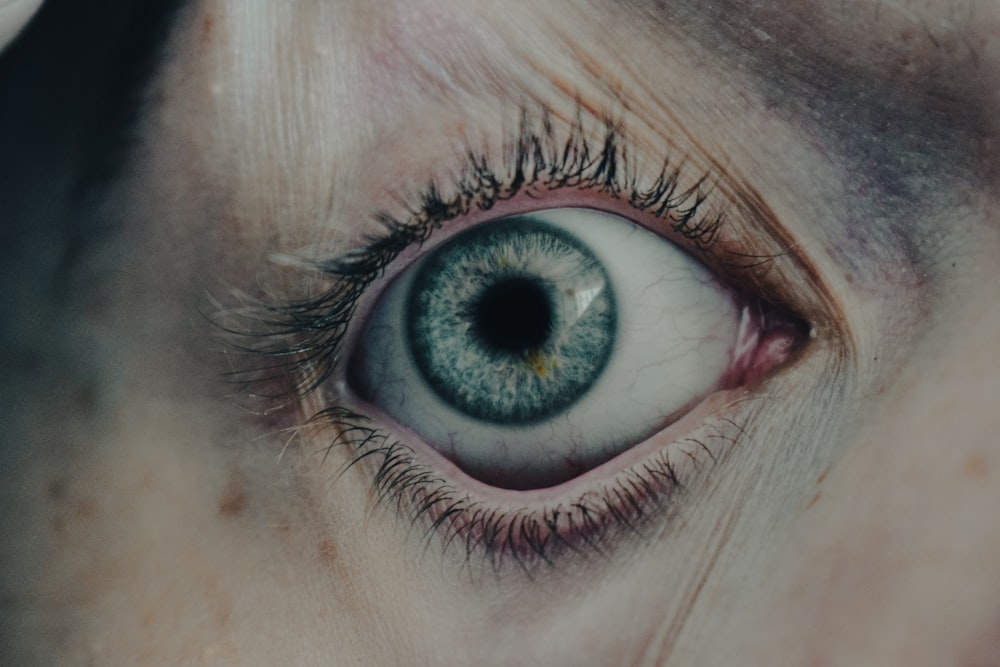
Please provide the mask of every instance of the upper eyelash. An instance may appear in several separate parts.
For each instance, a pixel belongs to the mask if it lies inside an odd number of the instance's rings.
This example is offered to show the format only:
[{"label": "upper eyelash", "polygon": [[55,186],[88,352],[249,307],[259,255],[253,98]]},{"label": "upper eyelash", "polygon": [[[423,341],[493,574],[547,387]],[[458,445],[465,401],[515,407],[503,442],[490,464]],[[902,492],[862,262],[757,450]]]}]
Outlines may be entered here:
[{"label": "upper eyelash", "polygon": [[670,230],[691,242],[696,249],[706,252],[717,240],[725,220],[721,213],[706,217],[698,214],[707,198],[707,173],[686,188],[680,188],[680,167],[665,159],[656,178],[643,188],[624,141],[621,122],[606,118],[600,119],[601,136],[595,147],[578,108],[566,138],[561,141],[554,134],[551,112],[543,107],[537,116],[522,108],[517,137],[506,145],[506,173],[500,176],[488,163],[488,158],[470,149],[451,197],[444,196],[436,183],[431,182],[403,220],[381,211],[375,217],[385,232],[364,246],[329,259],[300,262],[305,268],[322,273],[333,284],[316,297],[283,303],[265,303],[246,297],[246,307],[224,313],[230,324],[215,320],[227,334],[232,348],[265,361],[232,371],[228,378],[257,395],[272,397],[279,392],[262,389],[277,380],[295,378],[288,390],[299,396],[315,391],[331,377],[339,364],[341,347],[358,302],[369,285],[383,275],[387,266],[410,245],[422,245],[443,223],[470,213],[473,209],[490,210],[497,202],[511,199],[527,189],[555,190],[565,188],[599,191],[616,200],[625,196],[629,206],[661,220],[669,219]]}]

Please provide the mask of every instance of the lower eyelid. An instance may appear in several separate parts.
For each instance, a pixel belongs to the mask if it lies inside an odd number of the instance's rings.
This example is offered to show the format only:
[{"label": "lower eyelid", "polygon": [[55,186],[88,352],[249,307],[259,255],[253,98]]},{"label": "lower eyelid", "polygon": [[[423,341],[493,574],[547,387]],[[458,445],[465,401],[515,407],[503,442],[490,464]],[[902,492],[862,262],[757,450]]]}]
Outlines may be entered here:
[{"label": "lower eyelid", "polygon": [[315,420],[321,430],[315,435],[326,434],[329,452],[343,456],[342,469],[363,466],[373,482],[371,492],[376,499],[395,508],[425,540],[433,535],[445,552],[454,549],[459,559],[482,558],[489,569],[548,567],[567,552],[607,554],[613,551],[622,532],[641,537],[696,479],[721,461],[745,433],[759,403],[744,389],[717,392],[676,423],[610,461],[570,481],[548,489],[525,491],[500,490],[471,478],[412,434],[382,429],[377,413],[364,417],[370,406],[327,409]]}]

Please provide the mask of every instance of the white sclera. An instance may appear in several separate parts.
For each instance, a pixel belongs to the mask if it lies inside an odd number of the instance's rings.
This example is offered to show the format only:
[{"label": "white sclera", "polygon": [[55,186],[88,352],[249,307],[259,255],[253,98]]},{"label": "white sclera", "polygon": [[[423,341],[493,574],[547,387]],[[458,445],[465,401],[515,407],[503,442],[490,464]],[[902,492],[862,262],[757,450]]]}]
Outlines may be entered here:
[{"label": "white sclera", "polygon": [[591,388],[570,408],[546,422],[525,426],[500,426],[472,419],[443,402],[425,382],[410,355],[404,323],[408,293],[422,262],[414,263],[389,286],[366,324],[354,363],[354,377],[365,397],[474,477],[490,480],[516,480],[516,488],[530,488],[570,477],[567,471],[587,470],[631,447],[669,424],[680,410],[714,391],[731,364],[740,324],[740,309],[732,294],[702,264],[665,239],[617,215],[590,209],[548,209],[524,215],[567,231],[592,251],[609,275],[619,311],[615,345],[605,369]]}]

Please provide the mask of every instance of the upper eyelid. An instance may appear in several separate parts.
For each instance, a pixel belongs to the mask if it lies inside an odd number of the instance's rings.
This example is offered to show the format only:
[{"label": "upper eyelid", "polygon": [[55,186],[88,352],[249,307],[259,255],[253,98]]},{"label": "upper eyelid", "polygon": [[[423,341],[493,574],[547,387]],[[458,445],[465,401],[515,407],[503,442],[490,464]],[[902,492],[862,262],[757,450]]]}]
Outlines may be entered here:
[{"label": "upper eyelid", "polygon": [[[301,396],[320,388],[334,373],[360,303],[372,284],[386,279],[385,274],[403,253],[417,253],[439,227],[470,215],[497,217],[496,206],[529,190],[597,191],[596,197],[619,202],[616,212],[627,216],[630,208],[672,228],[673,233],[686,239],[688,250],[714,262],[715,270],[754,272],[752,299],[763,297],[779,305],[795,305],[797,312],[822,330],[842,327],[837,305],[809,265],[797,271],[813,288],[795,291],[785,285],[796,282],[779,260],[794,244],[769,217],[766,203],[755,191],[710,172],[692,171],[693,161],[663,159],[656,176],[641,175],[624,159],[630,147],[621,122],[605,117],[586,122],[581,108],[563,135],[555,131],[547,107],[534,116],[523,108],[517,135],[507,139],[508,150],[498,171],[485,154],[468,149],[465,166],[453,187],[430,184],[406,207],[405,216],[375,214],[383,232],[365,245],[327,258],[294,261],[326,279],[317,295],[247,308],[227,329],[241,350],[252,352],[257,364],[232,372],[231,378],[241,383],[264,384],[289,375],[295,379],[289,389]],[[766,284],[795,292],[796,296],[760,292]],[[736,247],[708,252],[717,243],[732,245]],[[778,280],[764,273],[787,274],[790,280]],[[724,226],[735,228],[721,233]]]},{"label": "upper eyelid", "polygon": [[[678,213],[678,223],[687,228],[705,196],[701,188],[708,178],[705,174],[681,184],[681,169],[665,159],[657,176],[641,189],[634,174],[623,167],[621,123],[606,116],[588,124],[580,107],[562,137],[552,127],[558,122],[544,105],[535,115],[522,107],[516,136],[508,139],[508,150],[499,168],[490,165],[485,153],[467,150],[461,176],[442,187],[431,181],[399,217],[380,211],[374,216],[382,232],[369,238],[366,244],[326,258],[306,259],[283,256],[283,262],[326,276],[328,288],[317,295],[274,303],[257,303],[224,316],[228,323],[223,326],[240,350],[252,352],[266,360],[261,367],[236,370],[229,375],[236,382],[253,384],[272,381],[282,370],[281,360],[295,359],[293,371],[296,392],[310,393],[328,380],[336,364],[340,346],[361,296],[405,250],[420,248],[442,224],[476,210],[490,214],[495,205],[519,196],[525,189],[599,191],[603,197],[614,199],[639,194],[641,207],[651,209],[653,214]],[[295,339],[310,331],[308,343]]]},{"label": "upper eyelid", "polygon": [[[460,185],[484,168],[497,181],[505,184],[501,169],[511,170],[509,153],[528,154],[530,150],[511,151],[513,143],[540,140],[551,157],[547,165],[559,163],[550,182],[542,172],[540,190],[595,190],[605,201],[594,206],[635,219],[628,211],[642,213],[653,232],[686,238],[685,248],[732,278],[733,273],[766,263],[768,273],[783,273],[785,280],[770,279],[754,280],[754,290],[768,285],[779,290],[762,295],[778,303],[796,302],[821,333],[827,331],[845,341],[847,348],[852,346],[842,307],[801,245],[803,240],[783,226],[758,190],[745,179],[721,166],[718,156],[689,153],[678,155],[674,143],[658,149],[654,146],[641,147],[621,117],[597,116],[578,105],[575,114],[558,119],[565,125],[562,136],[552,130],[551,110],[542,104],[536,117],[522,106],[518,135],[508,138],[504,149],[509,157],[489,163],[487,151],[480,154],[469,148],[466,168],[461,171]],[[399,220],[388,215],[381,216],[382,223],[414,233],[408,226],[416,224],[421,245],[442,220],[469,215],[487,218],[495,204],[515,197],[517,190],[483,198],[484,190],[455,188],[450,200],[433,181],[421,191],[417,204],[411,206]],[[629,163],[640,152],[656,155],[654,168]],[[795,258],[796,271],[786,271],[790,263],[774,261],[787,256]],[[805,282],[810,289],[795,291],[789,285]],[[716,254],[705,252],[720,241]],[[589,157],[582,166],[577,156],[585,154]],[[532,183],[521,182],[521,190],[529,190]],[[639,201],[632,199],[634,192],[640,192]],[[612,208],[606,204],[617,201],[619,205]],[[433,215],[450,208],[446,215]],[[589,205],[573,201],[567,205]],[[604,165],[618,163],[611,169]]]}]

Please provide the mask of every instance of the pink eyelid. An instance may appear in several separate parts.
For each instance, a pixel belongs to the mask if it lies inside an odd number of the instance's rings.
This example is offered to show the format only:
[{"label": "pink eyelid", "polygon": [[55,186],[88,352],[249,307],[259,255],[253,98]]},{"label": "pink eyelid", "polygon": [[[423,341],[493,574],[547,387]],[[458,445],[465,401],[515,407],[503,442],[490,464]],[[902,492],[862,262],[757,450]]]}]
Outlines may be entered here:
[{"label": "pink eyelid", "polygon": [[759,306],[743,305],[737,339],[730,368],[722,378],[719,386],[728,388],[744,386],[758,382],[773,369],[787,361],[793,354],[804,337],[803,325],[793,318],[770,312]]}]

